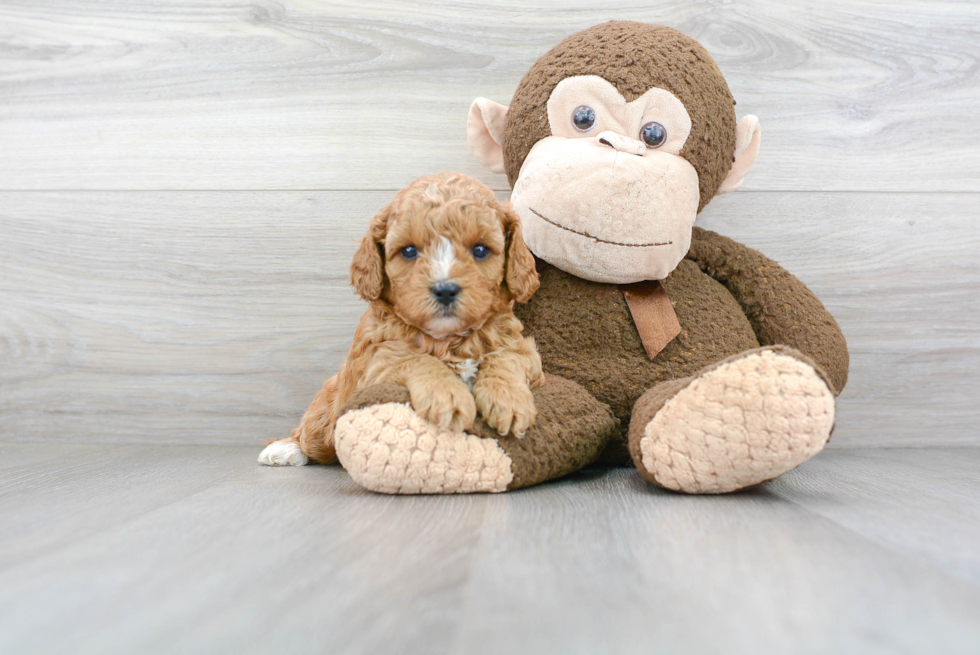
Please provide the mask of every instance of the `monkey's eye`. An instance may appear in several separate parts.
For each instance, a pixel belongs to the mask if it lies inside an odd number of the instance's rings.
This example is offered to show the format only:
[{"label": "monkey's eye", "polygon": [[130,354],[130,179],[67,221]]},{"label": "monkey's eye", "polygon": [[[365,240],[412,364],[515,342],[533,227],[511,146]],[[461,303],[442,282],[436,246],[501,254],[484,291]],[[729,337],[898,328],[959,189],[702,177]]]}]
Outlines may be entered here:
[{"label": "monkey's eye", "polygon": [[644,124],[640,131],[640,138],[645,143],[648,148],[659,148],[667,139],[667,132],[663,125],[654,121]]},{"label": "monkey's eye", "polygon": [[413,246],[406,246],[401,249],[400,253],[403,258],[407,260],[413,260],[417,258],[419,253],[417,247]]},{"label": "monkey's eye", "polygon": [[491,252],[490,248],[486,247],[486,245],[478,244],[472,248],[472,252],[473,256],[476,260],[481,261],[486,260],[490,256]]},{"label": "monkey's eye", "polygon": [[596,113],[594,109],[585,105],[580,105],[573,110],[572,117],[572,121],[577,130],[583,132],[587,132],[593,128],[596,120]]}]

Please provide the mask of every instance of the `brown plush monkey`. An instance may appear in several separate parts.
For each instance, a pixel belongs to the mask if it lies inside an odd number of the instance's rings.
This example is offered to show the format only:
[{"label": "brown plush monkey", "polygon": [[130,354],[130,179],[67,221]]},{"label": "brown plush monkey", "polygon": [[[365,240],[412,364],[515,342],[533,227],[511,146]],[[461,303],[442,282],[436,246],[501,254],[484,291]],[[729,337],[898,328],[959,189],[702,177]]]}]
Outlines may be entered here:
[{"label": "brown plush monkey", "polygon": [[569,473],[599,458],[612,465],[633,463],[645,478],[665,488],[691,493],[725,493],[772,479],[819,452],[833,431],[836,396],[847,381],[848,355],[844,339],[833,317],[801,282],[764,255],[717,234],[693,226],[696,216],[716,194],[737,190],[758,154],[761,131],[754,115],[736,122],[732,96],[716,64],[696,41],[671,28],[632,22],[608,22],[566,38],[534,64],[521,82],[508,108],[480,97],[471,106],[468,129],[470,143],[477,158],[492,171],[506,172],[513,189],[512,202],[523,223],[526,242],[539,261],[541,290],[516,312],[538,345],[549,382],[535,392],[539,421],[522,439],[497,436],[477,426],[478,436],[438,429],[413,414],[404,388],[374,387],[355,396],[336,428],[338,457],[357,482],[374,490],[393,493],[499,491],[526,486]]}]

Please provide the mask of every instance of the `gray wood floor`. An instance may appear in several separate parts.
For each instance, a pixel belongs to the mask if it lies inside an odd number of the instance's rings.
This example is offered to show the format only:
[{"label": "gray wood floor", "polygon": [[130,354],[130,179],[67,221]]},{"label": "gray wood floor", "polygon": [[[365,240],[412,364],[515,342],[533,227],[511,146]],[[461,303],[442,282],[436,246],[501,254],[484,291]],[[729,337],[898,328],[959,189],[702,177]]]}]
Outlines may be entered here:
[{"label": "gray wood floor", "polygon": [[73,445],[0,444],[0,515],[5,519],[0,551],[0,653],[644,653],[977,653],[980,642],[980,449],[853,449],[827,452],[771,484],[728,497],[689,497],[656,490],[630,469],[591,471],[533,489],[495,496],[443,497],[383,497],[361,490],[339,466],[275,469],[256,466],[254,448],[241,446]]},{"label": "gray wood floor", "polygon": [[[0,1],[0,653],[590,653],[980,653],[980,147],[980,3],[925,0],[730,1],[622,0],[286,0]],[[346,268],[369,218],[412,178],[446,169],[474,174],[506,197],[506,179],[480,170],[465,144],[465,112],[476,95],[507,103],[528,65],[565,35],[612,18],[671,24],[700,40],[720,64],[743,113],[758,114],[765,132],[760,160],[740,192],[714,200],[697,220],[775,257],[812,287],[839,320],[853,353],[850,384],[842,395],[834,441],[818,459],[759,489],[725,498],[691,498],[656,491],[628,470],[593,472],[505,496],[389,498],[360,491],[337,466],[275,471],[254,464],[260,445],[289,431],[320,384],[340,364],[362,307],[347,285]]]}]

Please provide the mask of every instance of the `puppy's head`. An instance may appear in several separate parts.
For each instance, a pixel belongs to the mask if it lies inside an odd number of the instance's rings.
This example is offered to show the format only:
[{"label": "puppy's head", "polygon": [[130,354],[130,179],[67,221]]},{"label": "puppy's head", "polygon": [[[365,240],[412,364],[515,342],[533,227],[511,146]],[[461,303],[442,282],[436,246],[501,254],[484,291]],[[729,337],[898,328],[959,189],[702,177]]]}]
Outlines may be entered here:
[{"label": "puppy's head", "polygon": [[390,304],[401,319],[438,339],[480,327],[492,315],[505,309],[511,300],[523,302],[529,299],[539,285],[533,257],[523,241],[519,219],[508,204],[500,203],[490,189],[475,179],[458,173],[444,173],[417,180],[401,191],[372,221],[351,266],[351,281],[359,295],[368,301],[381,298]]}]

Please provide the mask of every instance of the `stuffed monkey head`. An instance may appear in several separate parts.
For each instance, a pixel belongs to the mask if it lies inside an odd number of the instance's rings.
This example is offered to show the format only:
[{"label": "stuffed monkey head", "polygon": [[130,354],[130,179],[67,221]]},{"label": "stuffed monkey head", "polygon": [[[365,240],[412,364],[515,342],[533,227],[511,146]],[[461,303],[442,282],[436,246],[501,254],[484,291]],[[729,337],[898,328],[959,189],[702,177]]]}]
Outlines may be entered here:
[{"label": "stuffed monkey head", "polygon": [[698,42],[672,28],[633,22],[614,21],[592,27],[565,39],[535,63],[521,81],[509,108],[481,97],[471,105],[467,135],[476,158],[492,172],[506,172],[513,190],[512,202],[523,223],[525,242],[538,257],[569,273],[591,281],[621,284],[666,278],[688,252],[695,217],[715,195],[738,189],[758,155],[761,133],[757,117],[747,116],[736,124],[734,100],[717,65]]}]

